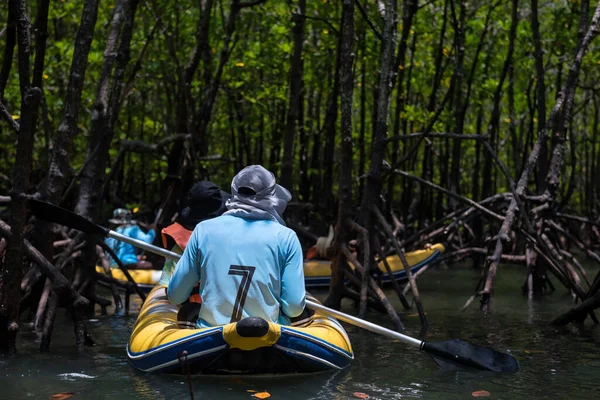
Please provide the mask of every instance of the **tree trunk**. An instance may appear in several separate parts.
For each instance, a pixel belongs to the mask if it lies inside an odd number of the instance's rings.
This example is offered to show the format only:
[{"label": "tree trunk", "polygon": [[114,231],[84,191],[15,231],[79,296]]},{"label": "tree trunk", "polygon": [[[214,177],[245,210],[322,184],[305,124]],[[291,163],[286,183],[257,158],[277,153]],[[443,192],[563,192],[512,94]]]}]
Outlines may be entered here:
[{"label": "tree trunk", "polygon": [[18,46],[19,79],[21,96],[21,115],[16,157],[12,173],[12,182],[10,212],[11,236],[7,247],[3,265],[0,269],[0,352],[16,352],[16,338],[19,328],[20,285],[23,275],[23,248],[24,230],[26,222],[26,195],[29,188],[32,162],[33,141],[35,129],[33,124],[41,97],[41,89],[31,86],[30,73],[29,21],[26,11],[24,0],[10,0],[9,5],[15,18]]},{"label": "tree trunk", "polygon": [[[455,67],[453,76],[454,104],[454,129],[455,133],[462,134],[464,129],[464,122],[466,109],[463,105],[463,75],[465,51],[466,29],[466,0],[460,0],[459,18],[457,20],[454,2],[451,3],[451,11],[455,33]],[[460,168],[462,140],[454,140],[452,146],[452,156],[449,181],[450,185],[450,190],[456,194],[460,194]],[[459,205],[457,200],[450,198],[449,201],[451,210],[455,210]]]},{"label": "tree trunk", "polygon": [[[538,122],[537,126],[538,136],[545,127],[546,119],[546,99],[545,78],[543,54],[540,31],[539,32],[538,5],[538,0],[531,0],[531,25],[534,48],[534,53],[536,70],[537,90],[537,104]],[[545,187],[545,180],[548,170],[548,145],[545,140],[540,149],[540,153],[537,174],[537,190],[538,194],[544,193]]]},{"label": "tree trunk", "polygon": [[[388,121],[390,105],[390,99],[392,88],[392,79],[395,68],[394,52],[396,41],[396,13],[397,7],[396,0],[386,0],[382,12],[384,24],[380,58],[380,70],[376,103],[376,112],[374,134],[371,153],[369,170],[366,179],[365,187],[360,209],[360,224],[370,232],[373,232],[373,220],[371,210],[371,206],[379,204],[378,200],[381,192],[381,176],[382,164],[388,136]],[[364,266],[368,272],[370,266]]]},{"label": "tree trunk", "polygon": [[[397,79],[393,76],[393,81],[397,81],[396,96],[396,106],[394,116],[394,136],[400,135],[401,115],[404,110],[404,105],[407,100],[404,90],[404,72],[406,69],[406,55],[408,47],[408,41],[412,28],[414,17],[418,9],[418,1],[414,0],[403,0],[402,32],[399,43],[396,58],[396,70],[399,70]],[[388,178],[387,197],[387,205],[391,210],[395,183],[395,177],[393,174]],[[395,165],[398,161],[400,146],[400,141],[394,141],[391,160],[391,165]],[[407,85],[410,85],[410,76],[409,76]],[[407,132],[403,130],[403,135]]]},{"label": "tree trunk", "polygon": [[[320,210],[325,220],[332,219],[333,197],[332,193],[333,169],[335,148],[336,126],[338,111],[339,88],[340,82],[339,72],[340,56],[340,49],[338,46],[333,84],[329,98],[324,123],[322,128],[326,138],[323,150],[322,163],[322,171],[323,171],[321,183],[319,200]],[[314,145],[318,145],[318,140]]]},{"label": "tree trunk", "polygon": [[6,86],[10,73],[13,61],[14,48],[16,44],[17,37],[16,26],[17,17],[14,9],[11,5],[11,2],[6,2],[8,18],[6,30],[6,39],[3,56],[2,66],[0,70],[0,102],[4,101],[4,94]]},{"label": "tree trunk", "polygon": [[340,55],[340,63],[338,64],[340,80],[341,137],[339,191],[338,216],[335,230],[334,257],[331,268],[331,283],[329,289],[329,295],[325,303],[329,306],[338,309],[341,305],[341,300],[344,290],[344,273],[346,258],[340,253],[341,246],[349,241],[351,229],[347,222],[351,218],[353,205],[352,196],[352,171],[353,167],[352,122],[353,89],[354,83],[353,69],[354,55],[353,51],[354,45],[354,0],[343,0],[342,6],[341,34],[339,39]]},{"label": "tree trunk", "polygon": [[[489,142],[492,148],[497,152],[500,118],[500,105],[502,97],[502,91],[512,60],[515,46],[516,34],[518,23],[518,0],[512,0],[511,25],[509,33],[509,43],[505,60],[500,76],[498,80],[498,84],[494,93],[493,107],[488,129],[488,133],[490,137]],[[485,157],[483,171],[483,177],[482,198],[487,198],[491,196],[495,186],[495,170],[492,169],[493,161],[491,157]]]},{"label": "tree trunk", "polygon": [[[567,128],[566,123],[570,114],[583,59],[592,40],[599,34],[598,25],[600,18],[600,2],[596,9],[591,23],[583,39],[576,48],[575,57],[563,87],[542,132],[534,146],[525,166],[516,188],[516,193],[519,197],[524,194],[530,176],[537,162],[541,147],[541,142],[547,140],[547,128],[551,126],[554,130],[554,136],[558,143],[564,143],[564,135]],[[514,223],[517,210],[517,199],[513,198],[510,203],[504,220],[497,237],[493,254],[487,258],[488,270],[482,296],[481,305],[483,310],[489,309],[493,283],[503,251],[503,246]],[[553,168],[549,170],[547,182],[547,190],[551,199],[555,198],[560,176],[559,172],[564,148],[562,144],[562,150],[558,148],[554,150],[554,155],[551,164]]]},{"label": "tree trunk", "polygon": [[281,170],[280,184],[293,193],[294,146],[297,132],[304,128],[299,125],[302,96],[302,88],[303,70],[302,54],[304,38],[304,31],[306,8],[306,0],[298,0],[297,7],[297,11],[292,17],[294,24],[292,31],[294,46],[291,61],[289,96],[289,103],[284,136],[283,155]]},{"label": "tree trunk", "polygon": [[[89,53],[96,23],[98,0],[87,0],[82,11],[81,22],[75,38],[75,43],[68,86],[64,103],[64,111],[62,119],[53,141],[53,147],[49,163],[48,173],[39,190],[40,199],[55,204],[59,204],[62,194],[65,189],[67,181],[72,174],[69,158],[71,152],[73,140],[78,131],[77,122]],[[49,235],[51,224],[37,218],[34,231],[36,248],[49,260],[53,259],[53,236]]]},{"label": "tree trunk", "polygon": [[[194,48],[187,63],[184,68],[178,68],[178,82],[176,86],[176,118],[175,125],[176,133],[190,133],[194,131],[192,114],[196,103],[192,91],[192,83],[201,60],[203,62],[202,79],[205,87],[209,87],[212,74],[212,54],[209,43],[211,16],[214,0],[207,0],[198,3],[200,15],[197,23]],[[163,184],[164,188],[173,185],[172,178],[182,176],[183,152],[186,147],[184,142],[176,142],[172,147],[168,157],[168,167],[167,176]],[[165,215],[173,215],[176,211],[174,202],[165,209]],[[173,58],[177,61],[177,55],[174,48],[169,47]],[[176,193],[175,199],[180,197],[180,193]],[[182,185],[187,187],[187,181]],[[178,61],[176,66],[180,66]]]},{"label": "tree trunk", "polygon": [[432,84],[432,90],[427,108],[429,112],[434,112],[436,109],[437,94],[443,74],[442,64],[444,55],[444,45],[447,23],[447,13],[449,0],[445,0],[444,5],[444,10],[442,20],[442,25],[438,45],[435,52],[434,71],[434,76]]},{"label": "tree trunk", "polygon": [[233,34],[235,30],[235,25],[240,12],[244,8],[264,3],[264,1],[255,1],[243,3],[241,0],[231,0],[230,12],[225,25],[225,33],[218,65],[217,70],[208,85],[206,75],[205,80],[206,85],[205,92],[200,105],[197,111],[194,115],[193,126],[194,131],[190,131],[194,136],[193,141],[197,150],[199,156],[206,155],[208,148],[208,143],[206,134],[212,115],[213,108],[216,100],[224,69],[229,59],[231,52],[230,46]]},{"label": "tree trunk", "polygon": [[[37,0],[37,13],[34,27],[35,37],[35,56],[32,80],[32,85],[43,91],[43,77],[46,47],[46,41],[48,37],[48,33],[47,29],[48,23],[48,18],[49,0]],[[34,130],[37,124],[35,119],[32,123]],[[37,118],[37,111],[35,114]]]},{"label": "tree trunk", "polygon": [[[120,109],[125,70],[130,59],[130,46],[133,30],[134,20],[139,0],[121,0],[114,9],[110,32],[107,41],[96,98],[92,114],[91,126],[86,155],[86,163],[81,175],[79,195],[75,209],[76,213],[93,221],[97,221],[100,216],[99,212],[102,208],[102,192],[109,149]],[[96,254],[94,237],[86,236],[86,246],[83,250],[80,265],[84,281],[88,279],[94,279]],[[88,289],[90,296],[94,297],[94,285],[89,285]],[[76,338],[79,344],[83,344],[84,338]]]},{"label": "tree trunk", "polygon": [[[361,75],[360,96],[360,128],[358,142],[359,155],[358,176],[362,177],[365,171],[366,153],[365,137],[366,129],[366,111],[367,107],[366,102],[366,68],[367,64],[366,59],[366,33],[363,28],[362,39]],[[360,179],[359,184],[358,198],[362,198],[364,186],[364,179]]]}]

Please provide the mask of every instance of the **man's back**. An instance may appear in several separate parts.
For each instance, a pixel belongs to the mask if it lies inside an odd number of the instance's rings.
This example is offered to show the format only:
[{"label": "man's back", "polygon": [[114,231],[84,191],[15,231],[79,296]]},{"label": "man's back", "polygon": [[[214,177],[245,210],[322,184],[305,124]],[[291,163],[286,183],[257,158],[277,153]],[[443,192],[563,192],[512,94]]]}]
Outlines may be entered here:
[{"label": "man's back", "polygon": [[253,220],[226,215],[198,223],[169,284],[169,299],[177,303],[183,302],[190,293],[184,293],[200,280],[200,294],[202,298],[202,307],[199,314],[199,324],[203,326],[212,326],[225,324],[250,316],[257,316],[269,321],[288,324],[290,320],[280,313],[280,308],[288,317],[294,317],[300,314],[304,308],[305,289],[301,246],[294,232],[276,222],[268,220]]}]

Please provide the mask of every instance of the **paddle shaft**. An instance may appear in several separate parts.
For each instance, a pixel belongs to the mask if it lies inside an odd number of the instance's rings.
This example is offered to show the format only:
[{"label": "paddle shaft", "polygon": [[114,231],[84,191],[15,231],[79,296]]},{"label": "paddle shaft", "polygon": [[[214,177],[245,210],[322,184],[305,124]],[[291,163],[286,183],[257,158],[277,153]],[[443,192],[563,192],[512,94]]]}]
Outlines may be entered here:
[{"label": "paddle shaft", "polygon": [[395,339],[420,348],[424,342],[420,340],[402,334],[364,320],[336,310],[329,308],[318,303],[313,302],[307,299],[306,301],[306,305],[313,310],[318,311],[350,324],[390,338]]},{"label": "paddle shaft", "polygon": [[132,245],[148,251],[162,256],[171,259],[178,260],[181,256],[178,254],[162,248],[153,245],[145,242],[141,240],[135,239],[112,230],[108,230],[107,236],[115,239]]},{"label": "paddle shaft", "polygon": [[[407,343],[415,346],[421,348],[423,342],[419,340],[402,334],[364,320],[332,309],[306,299],[307,307],[338,319],[348,323],[381,335]],[[110,230],[108,236],[162,256],[176,260],[180,259],[181,255],[170,251],[127,236]]]}]

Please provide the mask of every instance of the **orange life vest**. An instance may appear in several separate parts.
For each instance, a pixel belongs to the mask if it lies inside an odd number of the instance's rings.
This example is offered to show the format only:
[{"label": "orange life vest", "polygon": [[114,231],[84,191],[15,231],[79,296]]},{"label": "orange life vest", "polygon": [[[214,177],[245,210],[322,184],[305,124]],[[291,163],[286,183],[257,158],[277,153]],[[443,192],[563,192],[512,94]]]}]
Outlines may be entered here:
[{"label": "orange life vest", "polygon": [[[168,244],[168,240],[167,236],[171,237],[175,242],[179,248],[183,251],[187,245],[191,236],[192,232],[184,227],[178,223],[175,223],[161,230],[161,234],[163,243],[163,247],[167,248]],[[201,303],[202,301],[200,296],[198,292],[198,285],[196,285],[193,290],[189,298],[189,302],[194,302]]]},{"label": "orange life vest", "polygon": [[171,237],[180,249],[184,250],[191,236],[192,231],[185,228],[177,222],[173,224],[162,229],[161,234],[164,248],[166,248],[168,244],[167,236]]}]

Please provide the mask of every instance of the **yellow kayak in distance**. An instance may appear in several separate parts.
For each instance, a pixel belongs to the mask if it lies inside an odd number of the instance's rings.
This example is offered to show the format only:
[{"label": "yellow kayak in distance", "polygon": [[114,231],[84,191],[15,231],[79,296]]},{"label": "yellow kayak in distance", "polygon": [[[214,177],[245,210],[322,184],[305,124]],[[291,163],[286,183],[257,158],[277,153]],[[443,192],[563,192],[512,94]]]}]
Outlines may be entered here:
[{"label": "yellow kayak in distance", "polygon": [[[159,281],[163,270],[145,269],[127,269],[132,278],[143,291],[150,291]],[[122,281],[127,281],[125,274],[120,269],[112,268],[110,270],[111,276],[115,279]],[[96,266],[96,272],[105,276],[105,269],[101,266]],[[104,284],[106,282],[98,282]]]},{"label": "yellow kayak in distance", "polygon": [[[331,260],[306,260],[304,264],[305,284],[307,289],[323,287],[328,287],[331,280]],[[435,261],[444,253],[445,249],[444,244],[438,243],[433,245],[429,248],[405,253],[405,255],[412,272],[415,273],[429,264]],[[144,290],[149,291],[157,284],[160,279],[162,270],[134,269],[130,269],[129,272],[136,283]],[[392,272],[393,277],[398,281],[402,281],[407,279],[406,271],[398,255],[393,255],[386,258]],[[389,283],[390,279],[385,268],[383,261],[380,261],[378,265],[383,274],[382,279],[382,283]],[[112,277],[116,279],[126,281],[127,279],[120,269],[111,269]],[[97,266],[95,270],[99,273],[104,274],[104,270],[101,266]]]},{"label": "yellow kayak in distance", "polygon": [[[304,262],[305,283],[307,288],[324,287],[328,287],[331,280],[331,262],[328,260],[309,260]],[[426,249],[413,251],[405,253],[406,260],[411,267],[411,271],[415,273],[429,264],[435,261],[444,253],[445,249],[443,244],[437,243]],[[395,280],[400,281],[407,280],[407,275],[402,262],[398,255],[393,255],[386,258]],[[382,274],[382,283],[388,283],[391,281],[386,269],[383,261],[379,261],[378,266]],[[353,268],[352,263],[349,267]]]},{"label": "yellow kayak in distance", "polygon": [[216,327],[192,329],[178,328],[177,323],[178,306],[172,305],[167,299],[165,286],[160,285],[151,290],[139,314],[127,347],[127,357],[133,367],[146,372],[181,373],[183,367],[192,374],[217,374],[221,373],[270,374],[303,373],[343,369],[350,365],[354,357],[350,341],[344,329],[337,320],[316,311],[312,323],[306,327],[296,327],[281,325],[266,321],[261,318],[245,318],[238,322]]}]

